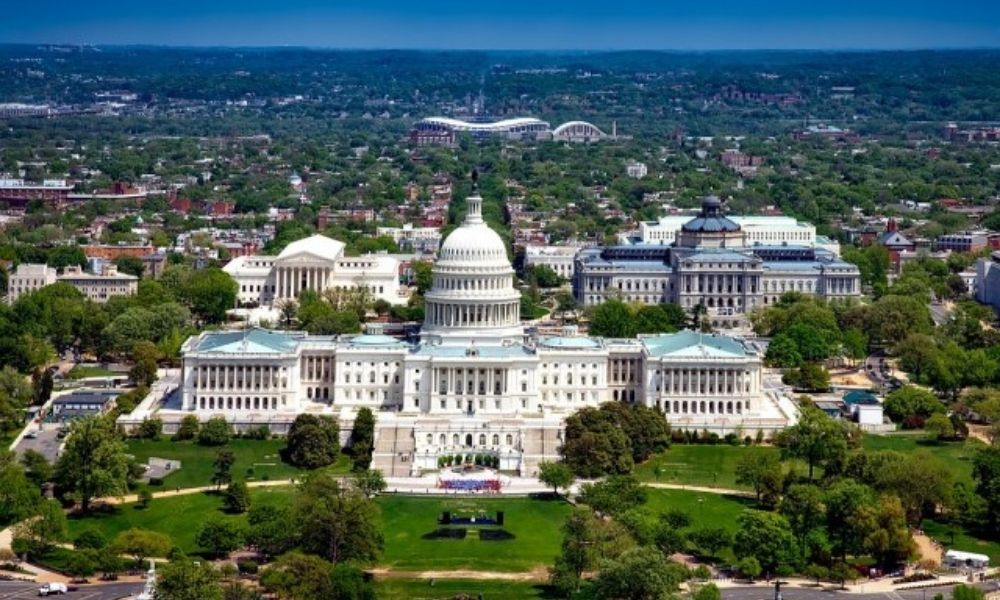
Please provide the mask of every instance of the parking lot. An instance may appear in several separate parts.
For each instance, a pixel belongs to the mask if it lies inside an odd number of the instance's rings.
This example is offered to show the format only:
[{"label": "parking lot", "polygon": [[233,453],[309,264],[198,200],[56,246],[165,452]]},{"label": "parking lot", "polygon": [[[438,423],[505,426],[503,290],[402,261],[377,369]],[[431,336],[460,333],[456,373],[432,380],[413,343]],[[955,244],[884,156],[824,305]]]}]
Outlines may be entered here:
[{"label": "parking lot", "polygon": [[[129,597],[142,591],[143,585],[139,583],[112,583],[92,586],[82,586],[78,589],[63,595],[53,596],[70,600],[116,600]],[[25,600],[29,598],[38,598],[38,589],[43,584],[28,582],[14,582],[0,581],[0,600]]]},{"label": "parking lot", "polygon": [[[16,453],[21,454],[30,449],[41,453],[50,463],[54,463],[58,455],[58,450],[61,445],[63,440],[58,439],[59,426],[48,425],[44,430],[39,431],[36,424],[31,423],[29,433],[24,436],[14,449]],[[36,437],[30,437],[37,433]]]}]

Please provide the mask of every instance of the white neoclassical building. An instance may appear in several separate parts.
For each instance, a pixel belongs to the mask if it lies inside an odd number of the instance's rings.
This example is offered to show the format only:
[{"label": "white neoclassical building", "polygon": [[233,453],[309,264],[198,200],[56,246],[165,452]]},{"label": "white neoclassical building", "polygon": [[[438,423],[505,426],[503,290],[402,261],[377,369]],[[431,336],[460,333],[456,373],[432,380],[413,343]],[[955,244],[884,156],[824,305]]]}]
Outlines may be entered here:
[{"label": "white neoclassical building", "polygon": [[[203,333],[184,342],[181,379],[176,403],[159,408],[158,414],[168,425],[191,413],[202,419],[221,414],[239,427],[266,424],[280,432],[300,413],[328,414],[339,419],[346,432],[358,408],[368,407],[378,414],[374,465],[390,475],[405,475],[436,468],[438,456],[455,453],[487,453],[499,456],[501,468],[534,475],[540,461],[557,458],[566,416],[582,408],[612,401],[643,404],[660,410],[675,427],[720,432],[770,432],[784,427],[798,418],[791,404],[763,390],[761,355],[742,339],[689,331],[629,339],[601,339],[574,334],[539,338],[528,336],[520,323],[519,296],[504,242],[481,219],[481,198],[472,196],[466,221],[445,239],[433,273],[433,286],[426,296],[426,321],[418,340],[404,341],[376,332],[352,336],[311,336],[303,333],[258,329]],[[122,418],[125,425],[139,423],[140,414]]]},{"label": "white neoclassical building", "polygon": [[384,254],[371,254],[355,257],[345,256],[345,245],[340,241],[318,234],[291,243],[276,256],[256,255],[236,257],[222,269],[237,282],[239,302],[244,305],[273,306],[287,299],[295,299],[303,290],[323,291],[329,289],[350,289],[364,286],[374,298],[385,300],[393,304],[403,304],[409,299],[400,285],[399,260]]}]

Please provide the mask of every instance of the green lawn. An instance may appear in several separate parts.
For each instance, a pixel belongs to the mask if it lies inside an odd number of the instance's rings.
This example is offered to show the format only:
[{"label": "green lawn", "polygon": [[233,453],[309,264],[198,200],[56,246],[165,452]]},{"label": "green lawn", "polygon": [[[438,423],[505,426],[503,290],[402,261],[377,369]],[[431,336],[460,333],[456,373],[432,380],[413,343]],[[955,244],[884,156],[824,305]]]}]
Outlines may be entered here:
[{"label": "green lawn", "polygon": [[114,377],[124,375],[121,373],[116,373],[101,367],[76,365],[71,369],[67,375],[67,378],[72,380],[95,377]]},{"label": "green lawn", "polygon": [[711,527],[722,527],[732,532],[736,531],[736,519],[744,510],[755,507],[753,501],[749,498],[683,490],[647,488],[647,497],[646,508],[657,513],[673,509],[679,509],[689,514],[692,521],[690,530]]},{"label": "green lawn", "polygon": [[[211,479],[214,472],[213,462],[218,451],[224,448],[234,452],[236,461],[232,471],[235,479],[251,481],[258,480],[279,480],[300,477],[305,471],[283,462],[279,454],[285,443],[283,439],[256,440],[244,439],[233,439],[226,446],[218,447],[203,446],[191,441],[179,442],[163,439],[158,441],[144,440],[127,440],[128,451],[142,463],[151,457],[180,460],[182,468],[164,478],[164,489],[178,487],[185,488],[211,485]],[[350,468],[349,458],[342,454],[333,468],[338,472],[348,472]]]},{"label": "green lawn", "polygon": [[435,580],[432,586],[429,580],[383,580],[376,583],[377,598],[385,600],[449,600],[462,594],[475,598],[481,597],[485,600],[518,599],[538,599],[556,597],[547,595],[543,584],[489,580],[483,581],[457,580]]},{"label": "green lawn", "polygon": [[862,440],[862,446],[867,450],[891,450],[908,453],[921,449],[925,449],[943,461],[958,480],[971,482],[972,460],[977,450],[984,446],[983,442],[971,438],[963,442],[931,443],[926,441],[924,432],[883,435],[865,435]]},{"label": "green lawn", "polygon": [[[383,496],[376,499],[382,514],[385,549],[379,564],[403,570],[471,569],[505,571],[525,571],[537,566],[550,564],[558,552],[561,539],[561,524],[570,511],[570,506],[562,501],[521,498],[465,499]],[[203,523],[214,518],[240,520],[246,517],[226,514],[222,509],[222,497],[210,492],[154,499],[147,509],[140,509],[134,504],[120,505],[106,512],[83,517],[71,517],[69,521],[70,539],[89,528],[97,529],[109,540],[119,533],[133,527],[154,530],[170,536],[176,545],[188,553],[196,553],[199,549],[194,540]],[[480,541],[475,527],[467,527],[468,533],[464,540],[425,539],[423,535],[436,531],[438,515],[445,510],[461,512],[482,510],[492,514],[499,510],[505,511],[505,530],[515,537],[502,541]],[[280,504],[290,502],[293,492],[291,487],[251,489],[254,504]]]},{"label": "green lawn", "polygon": [[[83,531],[90,528],[98,530],[109,541],[119,533],[133,527],[153,530],[170,536],[175,544],[191,555],[199,550],[194,540],[203,523],[217,517],[239,521],[246,517],[226,514],[222,509],[222,496],[209,493],[197,493],[156,499],[152,499],[147,509],[141,509],[135,504],[126,504],[113,507],[106,512],[101,512],[85,517],[69,516],[69,537],[73,539]],[[258,504],[274,503],[280,504],[289,502],[292,492],[290,487],[268,487],[251,490],[252,502]]]},{"label": "green lawn", "polygon": [[[635,468],[634,473],[639,479],[645,481],[738,489],[750,489],[745,486],[737,484],[735,480],[735,468],[738,461],[749,449],[742,446],[686,444],[674,444],[667,450],[652,457]],[[777,449],[770,447],[761,447],[764,451],[778,453]]]},{"label": "green lawn", "polygon": [[[561,524],[572,508],[563,501],[522,498],[428,498],[393,496],[383,496],[378,499],[382,512],[385,547],[380,564],[402,570],[472,569],[502,571],[525,571],[540,565],[549,565],[558,553],[561,540]],[[467,527],[466,539],[425,539],[425,535],[436,531],[438,515],[445,510],[460,513],[483,511],[491,514],[498,510],[505,511],[505,530],[515,537],[504,541],[480,541],[475,527]]]},{"label": "green lawn", "polygon": [[947,549],[952,549],[989,555],[992,564],[996,564],[1000,559],[1000,542],[992,540],[986,540],[975,536],[960,526],[954,530],[954,539],[952,535],[953,531],[950,524],[937,521],[924,520],[922,525],[925,532],[940,543]]}]

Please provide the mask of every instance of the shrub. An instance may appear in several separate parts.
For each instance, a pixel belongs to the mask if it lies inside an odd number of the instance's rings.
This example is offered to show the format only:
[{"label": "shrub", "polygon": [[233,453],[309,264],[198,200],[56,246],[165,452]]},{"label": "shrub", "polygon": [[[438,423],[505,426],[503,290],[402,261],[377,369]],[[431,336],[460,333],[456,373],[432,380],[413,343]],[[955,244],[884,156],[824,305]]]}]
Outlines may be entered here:
[{"label": "shrub", "polygon": [[259,566],[257,562],[252,560],[241,560],[237,562],[237,567],[238,571],[242,574],[252,575],[257,574],[259,570]]},{"label": "shrub", "polygon": [[172,440],[177,441],[181,441],[194,439],[198,434],[200,427],[200,423],[198,419],[195,415],[187,415],[182,420],[176,432],[172,437]]},{"label": "shrub", "polygon": [[213,416],[206,422],[197,435],[198,443],[202,445],[213,446],[217,446],[226,445],[232,436],[232,428],[223,416]]},{"label": "shrub", "polygon": [[261,425],[261,426],[248,429],[243,433],[243,437],[247,439],[260,440],[266,440],[270,438],[271,434],[269,427],[266,425]]},{"label": "shrub", "polygon": [[142,439],[159,440],[161,436],[163,427],[163,420],[156,418],[152,419],[144,418],[136,431],[136,437]]},{"label": "shrub", "polygon": [[79,534],[74,540],[74,548],[79,549],[95,549],[93,550],[104,548],[107,542],[100,532],[94,529],[86,529]]}]

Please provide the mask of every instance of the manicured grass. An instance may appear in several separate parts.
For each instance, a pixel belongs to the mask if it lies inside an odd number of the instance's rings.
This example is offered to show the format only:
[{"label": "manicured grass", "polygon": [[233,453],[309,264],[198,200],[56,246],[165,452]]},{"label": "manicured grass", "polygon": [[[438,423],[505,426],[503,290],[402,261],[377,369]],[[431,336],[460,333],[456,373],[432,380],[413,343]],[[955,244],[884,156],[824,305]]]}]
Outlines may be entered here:
[{"label": "manicured grass", "polygon": [[862,440],[862,447],[867,450],[892,450],[904,453],[909,453],[920,449],[924,449],[941,460],[955,476],[957,480],[971,483],[972,461],[975,454],[979,449],[985,446],[983,442],[970,438],[963,442],[956,442],[934,443],[926,441],[926,435],[922,432],[902,433],[887,435],[865,435]]},{"label": "manicured grass", "polygon": [[954,538],[952,538],[953,529],[950,524],[937,521],[925,520],[922,525],[925,532],[948,549],[979,553],[989,555],[992,564],[996,564],[1000,559],[1000,542],[993,540],[987,540],[976,536],[961,526],[956,526],[954,530]]},{"label": "manicured grass", "polygon": [[[746,454],[750,449],[742,446],[687,444],[674,444],[667,450],[636,466],[634,473],[639,479],[645,481],[737,489],[749,489],[748,487],[736,483],[735,469],[740,457]],[[765,451],[777,453],[778,449],[771,447],[759,447]]]},{"label": "manicured grass", "polygon": [[116,373],[101,367],[76,365],[67,373],[67,379],[73,380],[94,377],[111,377],[122,376],[122,373]]},{"label": "manicured grass", "polygon": [[477,581],[463,580],[435,580],[432,586],[429,580],[383,580],[376,583],[377,598],[385,600],[449,600],[462,594],[472,598],[481,597],[485,600],[554,598],[555,596],[547,595],[544,584],[490,580]]},{"label": "manicured grass", "polygon": [[[234,479],[247,481],[280,480],[300,477],[307,472],[281,461],[280,451],[285,443],[283,439],[256,440],[244,439],[234,439],[224,446],[203,446],[191,441],[179,442],[162,439],[157,441],[145,440],[127,440],[128,452],[144,463],[150,457],[179,460],[182,464],[181,469],[164,478],[164,489],[208,486],[212,484],[211,479],[214,472],[213,462],[219,449],[228,449],[234,453],[236,460],[232,471]],[[342,454],[333,468],[338,472],[349,472],[350,460]]]},{"label": "manicured grass", "polygon": [[644,508],[655,513],[661,513],[671,509],[678,509],[689,514],[691,518],[691,530],[713,527],[722,527],[734,533],[737,528],[736,519],[745,510],[754,508],[753,499],[736,496],[729,496],[705,492],[696,492],[685,490],[661,489],[647,488],[647,501]]},{"label": "manicured grass", "polygon": [[[190,555],[200,550],[194,540],[201,527],[206,521],[216,518],[231,520],[245,520],[245,516],[227,514],[222,510],[223,500],[220,495],[209,493],[199,493],[153,499],[145,510],[134,504],[119,505],[102,512],[96,512],[85,517],[73,515],[69,518],[69,536],[72,540],[83,531],[92,528],[97,530],[109,541],[118,534],[132,527],[152,530],[170,536],[174,543]],[[256,504],[282,504],[290,501],[292,491],[290,487],[265,487],[251,490],[252,502]]]},{"label": "manicured grass", "polygon": [[[380,564],[400,570],[432,570],[467,569],[501,571],[526,571],[538,566],[549,565],[558,553],[562,536],[560,527],[572,508],[563,501],[522,498],[428,498],[393,496],[382,496],[378,500],[382,513],[385,548]],[[425,535],[438,529],[438,516],[444,511],[455,513],[474,513],[480,511],[492,514],[499,510],[505,513],[504,529],[515,537],[504,541],[480,541],[476,527],[467,527],[466,539],[424,539]]]}]

